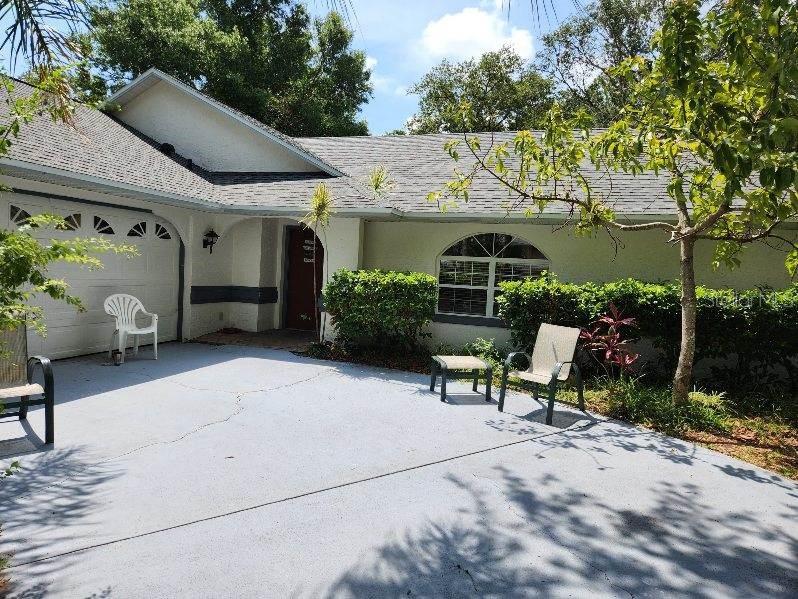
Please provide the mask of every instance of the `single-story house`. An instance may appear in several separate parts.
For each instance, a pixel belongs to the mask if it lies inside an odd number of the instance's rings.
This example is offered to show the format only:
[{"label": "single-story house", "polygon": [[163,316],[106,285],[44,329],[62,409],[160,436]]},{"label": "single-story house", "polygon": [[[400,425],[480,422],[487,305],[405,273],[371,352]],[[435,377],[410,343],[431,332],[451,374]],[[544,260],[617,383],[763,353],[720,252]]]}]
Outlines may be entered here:
[{"label": "single-story house", "polygon": [[[495,315],[493,296],[497,282],[549,269],[565,281],[610,280],[631,276],[650,281],[676,278],[679,254],[661,230],[620,234],[621,248],[601,233],[592,238],[576,237],[563,223],[566,216],[559,207],[533,218],[505,207],[509,196],[487,176],[476,181],[469,201],[442,212],[425,197],[452,177],[453,163],[442,148],[449,135],[322,138],[295,139],[282,134],[153,68],[114,94],[110,101],[119,109],[106,113],[78,106],[73,127],[51,121],[46,114],[24,126],[9,155],[0,161],[5,189],[0,194],[0,227],[14,227],[31,214],[47,212],[65,216],[71,230],[52,235],[106,236],[116,242],[137,244],[141,255],[131,259],[107,255],[103,271],[88,271],[66,266],[59,269],[88,308],[80,314],[70,307],[42,299],[49,333],[45,340],[30,334],[31,351],[59,358],[107,349],[112,325],[101,304],[110,293],[128,292],[141,298],[148,310],[159,313],[162,340],[190,339],[228,326],[250,331],[313,327],[314,233],[299,226],[316,184],[326,182],[334,196],[334,215],[318,243],[319,283],[338,268],[428,271],[439,278],[439,302],[431,330],[434,339],[457,343],[480,336],[504,341],[510,336]],[[761,243],[749,249],[739,270],[711,270],[709,245],[699,247],[697,258],[698,280],[703,284],[739,288],[788,285],[782,253]],[[610,182],[590,173],[598,190],[612,186],[611,202],[620,216],[629,220],[672,217],[663,180],[651,174],[635,177],[618,175]],[[375,198],[363,181],[375,165],[384,165],[396,183],[387,195]],[[30,87],[19,82],[14,93],[29,93]],[[210,231],[218,235],[214,245],[208,244]]]}]

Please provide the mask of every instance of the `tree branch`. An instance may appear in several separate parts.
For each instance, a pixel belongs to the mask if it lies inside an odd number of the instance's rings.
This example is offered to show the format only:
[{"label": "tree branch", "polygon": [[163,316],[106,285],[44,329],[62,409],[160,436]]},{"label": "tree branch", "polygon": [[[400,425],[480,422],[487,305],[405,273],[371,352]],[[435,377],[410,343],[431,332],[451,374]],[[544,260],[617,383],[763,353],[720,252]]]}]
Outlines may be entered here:
[{"label": "tree branch", "polygon": [[[595,205],[591,200],[585,201],[569,194],[564,197],[557,195],[539,195],[530,193],[496,172],[485,164],[484,157],[479,155],[468,142],[467,135],[463,134],[466,144],[476,163],[470,174],[465,177],[472,181],[478,172],[485,171],[504,186],[514,192],[521,200],[518,205],[524,201],[560,202],[573,208],[578,206],[590,212]],[[638,231],[658,229],[673,233],[679,228],[672,224],[661,221],[633,224],[627,224],[612,220],[602,219],[602,224],[623,231]],[[589,186],[581,173],[576,174],[581,177],[585,186],[589,191]]]}]

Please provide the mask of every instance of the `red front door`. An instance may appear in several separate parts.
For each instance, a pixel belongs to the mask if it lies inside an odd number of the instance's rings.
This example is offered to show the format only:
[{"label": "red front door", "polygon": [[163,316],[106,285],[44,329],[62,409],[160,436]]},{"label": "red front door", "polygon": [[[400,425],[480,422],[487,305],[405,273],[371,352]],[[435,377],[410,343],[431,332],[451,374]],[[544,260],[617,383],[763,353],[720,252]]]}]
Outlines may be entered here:
[{"label": "red front door", "polygon": [[[311,230],[298,227],[290,227],[288,231],[287,255],[286,314],[285,327],[290,329],[317,330],[319,316],[317,298],[321,294],[322,286],[323,260],[323,246]],[[314,294],[314,269],[316,282]],[[314,260],[314,240],[315,242],[315,263]]]}]

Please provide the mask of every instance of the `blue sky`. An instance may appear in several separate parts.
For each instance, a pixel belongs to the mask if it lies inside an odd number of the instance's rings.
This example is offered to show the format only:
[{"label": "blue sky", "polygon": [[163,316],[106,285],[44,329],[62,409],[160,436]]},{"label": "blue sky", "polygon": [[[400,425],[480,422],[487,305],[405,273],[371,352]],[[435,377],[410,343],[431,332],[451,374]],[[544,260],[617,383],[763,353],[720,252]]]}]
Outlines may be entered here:
[{"label": "blue sky", "polygon": [[[311,12],[319,15],[324,14],[334,5],[351,4],[349,19],[355,31],[354,46],[366,52],[374,86],[374,95],[362,111],[372,134],[378,135],[402,126],[417,109],[418,98],[407,94],[407,88],[417,81],[433,66],[445,58],[458,61],[510,44],[524,57],[532,59],[541,36],[579,9],[580,0],[513,0],[508,10],[508,0],[311,0],[305,0]],[[532,10],[532,1],[541,6],[540,18]],[[10,69],[7,50],[2,57],[5,68]],[[541,11],[544,3],[548,16]],[[16,71],[24,67],[22,60]]]},{"label": "blue sky", "polygon": [[[509,13],[506,0],[477,0],[465,1],[443,0],[380,0],[352,0],[354,15],[350,17],[353,26],[357,29],[354,45],[366,52],[372,71],[374,95],[362,112],[367,120],[372,134],[381,134],[401,126],[416,111],[418,98],[407,94],[407,88],[422,77],[429,69],[443,59],[462,60],[509,43],[524,57],[533,58],[541,36],[577,10],[575,0],[537,0],[545,4],[549,15],[541,14],[540,19],[532,11],[530,0],[513,0]],[[310,9],[316,13],[326,13],[329,3],[325,0],[309,0]]]}]

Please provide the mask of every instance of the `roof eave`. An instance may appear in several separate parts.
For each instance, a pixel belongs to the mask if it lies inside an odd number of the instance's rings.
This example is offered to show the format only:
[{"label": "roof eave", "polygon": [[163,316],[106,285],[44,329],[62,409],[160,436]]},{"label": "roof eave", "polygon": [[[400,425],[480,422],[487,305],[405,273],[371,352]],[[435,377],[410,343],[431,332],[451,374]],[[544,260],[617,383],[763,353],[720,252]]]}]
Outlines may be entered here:
[{"label": "roof eave", "polygon": [[[529,215],[521,213],[509,213],[502,210],[494,212],[464,212],[442,211],[435,212],[423,211],[399,211],[403,218],[409,220],[450,220],[454,221],[473,220],[499,220],[503,222],[526,222],[540,220],[562,222],[573,219],[569,214],[558,212],[546,212]],[[662,220],[675,222],[674,215],[668,215],[623,213],[619,217],[624,220],[635,221]]]},{"label": "roof eave", "polygon": [[[221,205],[222,212],[234,214],[243,214],[252,216],[277,217],[284,217],[300,219],[306,216],[307,209],[288,207],[261,207],[245,205]],[[402,214],[395,209],[387,208],[348,208],[338,208],[332,214],[333,217],[360,218],[368,219],[378,217],[397,218],[401,218]]]},{"label": "roof eave", "polygon": [[[126,183],[49,166],[4,157],[0,162],[0,166],[6,166],[18,169],[23,173],[41,173],[55,177],[66,183],[75,182],[94,185],[102,189],[112,192],[116,190],[133,194],[143,200],[154,201],[171,205],[213,211],[217,211],[222,207],[219,203],[195,198],[179,194],[165,192],[137,185]],[[18,176],[14,173],[4,173],[10,176]]]},{"label": "roof eave", "polygon": [[[131,194],[138,199],[169,205],[208,211],[236,214],[245,214],[256,216],[303,217],[306,213],[306,209],[291,207],[265,207],[246,205],[238,205],[200,199],[185,195],[165,192],[145,187],[43,165],[9,158],[0,159],[0,165],[16,169],[20,172],[1,173],[13,177],[26,178],[25,174],[40,173],[54,177],[62,184],[89,184],[96,187],[98,191],[111,193],[115,191]],[[335,213],[349,217],[400,216],[399,212],[394,209],[386,207],[358,208],[346,208],[337,209]],[[41,181],[34,177],[26,177],[32,180]]]}]

